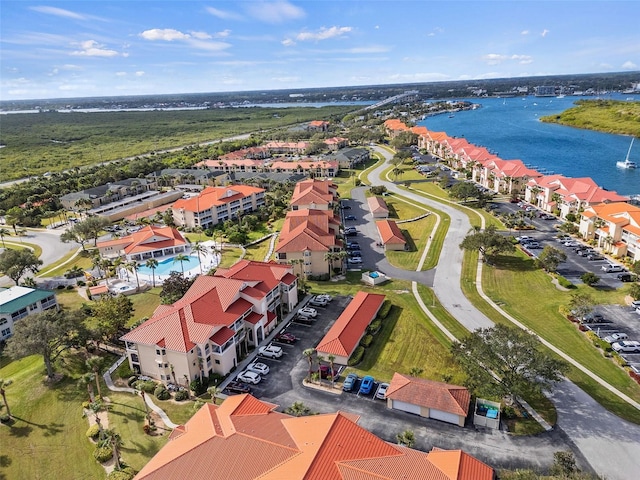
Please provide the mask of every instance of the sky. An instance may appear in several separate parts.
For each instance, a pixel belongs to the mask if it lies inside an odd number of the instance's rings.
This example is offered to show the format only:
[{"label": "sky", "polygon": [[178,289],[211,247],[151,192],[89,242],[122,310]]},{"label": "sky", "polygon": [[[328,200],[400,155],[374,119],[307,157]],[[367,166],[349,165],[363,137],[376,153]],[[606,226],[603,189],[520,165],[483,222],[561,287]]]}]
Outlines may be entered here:
[{"label": "sky", "polygon": [[2,0],[0,4],[0,100],[268,90],[463,80],[545,75],[633,71],[640,71],[640,1],[549,1],[315,0],[210,0],[206,1],[96,0],[58,1]]}]

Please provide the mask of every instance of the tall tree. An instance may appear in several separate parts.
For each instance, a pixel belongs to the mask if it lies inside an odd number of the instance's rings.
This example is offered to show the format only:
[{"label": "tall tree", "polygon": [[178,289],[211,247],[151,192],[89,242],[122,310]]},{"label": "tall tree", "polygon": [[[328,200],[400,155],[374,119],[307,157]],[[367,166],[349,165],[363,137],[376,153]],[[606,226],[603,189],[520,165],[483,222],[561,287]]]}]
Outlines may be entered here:
[{"label": "tall tree", "polygon": [[96,356],[92,356],[85,361],[86,366],[91,372],[94,380],[96,384],[97,394],[98,392],[98,398],[102,399],[100,383],[99,381],[100,375],[100,370],[104,364],[102,357]]},{"label": "tall tree", "polygon": [[451,352],[468,376],[467,385],[478,394],[492,394],[500,396],[510,396],[514,399],[531,392],[539,392],[548,389],[561,380],[567,365],[555,359],[541,349],[539,341],[532,335],[516,327],[498,324],[493,327],[476,330],[460,342],[453,343]]},{"label": "tall tree", "polygon": [[10,231],[8,229],[4,228],[0,228],[0,238],[2,242],[3,248],[7,249],[6,248],[6,247],[4,239],[5,236],[9,236],[10,235]]},{"label": "tall tree", "polygon": [[150,269],[152,270],[152,284],[155,289],[155,270],[158,266],[158,261],[154,258],[150,258],[145,262],[145,266]]},{"label": "tall tree", "polygon": [[206,252],[209,249],[198,241],[193,245],[192,250],[196,252],[198,258],[200,271],[200,276],[203,273],[202,268],[201,254]]},{"label": "tall tree", "polygon": [[126,325],[133,315],[133,305],[129,297],[123,295],[119,295],[115,297],[107,296],[102,298],[93,305],[93,315],[97,322],[99,331],[103,338],[110,338],[115,336],[119,332],[124,329]]},{"label": "tall tree", "polygon": [[17,286],[20,278],[27,272],[35,274],[39,271],[39,268],[43,263],[31,250],[27,249],[18,250],[14,249],[6,249],[0,256],[0,272],[2,272],[14,281]]},{"label": "tall tree", "polygon": [[479,251],[482,256],[483,261],[493,261],[498,254],[512,252],[515,248],[508,238],[498,233],[494,225],[490,225],[484,230],[474,229],[473,232],[466,236],[460,245],[461,249],[473,251]]},{"label": "tall tree", "polygon": [[160,299],[163,304],[171,304],[177,301],[184,296],[184,295],[193,283],[193,281],[189,279],[185,279],[179,272],[171,272],[168,278],[164,280],[160,294]]},{"label": "tall tree", "polygon": [[30,355],[42,355],[49,379],[54,377],[54,362],[62,353],[70,348],[83,346],[86,341],[88,333],[83,324],[84,318],[82,311],[57,312],[53,310],[48,310],[43,312],[27,316],[15,324],[14,334],[7,342],[5,353],[13,359],[18,359]]},{"label": "tall tree", "polygon": [[189,257],[186,255],[181,253],[181,254],[176,255],[173,259],[173,263],[175,264],[175,263],[179,262],[181,266],[181,270],[183,277],[184,275],[184,262],[189,260]]},{"label": "tall tree", "polygon": [[586,293],[576,293],[571,295],[571,299],[568,306],[571,313],[575,318],[581,319],[585,316],[592,312],[595,304],[595,302],[592,296]]},{"label": "tall tree", "polygon": [[565,252],[552,246],[546,245],[536,260],[536,265],[541,268],[548,272],[554,272],[558,269],[559,264],[565,261],[567,257]]},{"label": "tall tree", "polygon": [[2,396],[3,402],[6,408],[8,417],[11,417],[11,414],[9,405],[6,398],[6,392],[5,387],[11,385],[12,381],[13,380],[7,379],[0,379],[0,396]]},{"label": "tall tree", "polygon": [[138,271],[139,266],[137,262],[134,260],[130,261],[125,264],[125,268],[130,272],[134,273],[136,280],[136,291],[139,292],[140,288],[140,284],[139,280]]},{"label": "tall tree", "polygon": [[311,379],[311,376],[313,372],[313,364],[315,349],[313,348],[309,348],[302,351],[303,355],[307,360],[309,364],[308,377],[308,379]]}]

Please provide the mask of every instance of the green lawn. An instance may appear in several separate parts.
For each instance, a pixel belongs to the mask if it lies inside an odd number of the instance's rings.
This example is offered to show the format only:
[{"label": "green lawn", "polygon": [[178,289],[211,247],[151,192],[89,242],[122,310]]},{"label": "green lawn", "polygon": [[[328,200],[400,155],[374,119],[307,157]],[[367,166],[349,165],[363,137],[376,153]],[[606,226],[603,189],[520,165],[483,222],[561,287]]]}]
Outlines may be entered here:
[{"label": "green lawn", "polygon": [[33,252],[35,256],[39,258],[42,254],[42,249],[39,245],[26,242],[22,241],[22,239],[14,238],[8,239],[10,238],[5,237],[4,243],[6,248],[10,248],[20,250],[28,248]]},{"label": "green lawn", "polygon": [[0,360],[0,378],[13,380],[13,384],[6,388],[7,397],[15,422],[12,426],[0,425],[0,438],[2,467],[1,478],[16,480],[30,480],[40,478],[59,478],[83,480],[105,478],[104,468],[94,460],[92,455],[94,448],[85,435],[89,425],[87,419],[82,417],[81,403],[86,400],[87,394],[86,389],[80,389],[74,380],[67,377],[52,386],[47,386],[44,381],[45,377],[44,365],[41,357],[33,356],[9,363],[5,358]]},{"label": "green lawn", "polygon": [[[72,251],[56,262],[47,266],[39,274],[40,277],[49,277],[62,276],[69,270],[74,267],[79,267],[85,270],[91,269],[93,265],[92,259],[79,253],[72,261],[68,261],[77,253]],[[82,280],[84,278],[78,278]]]},{"label": "green lawn", "polygon": [[267,238],[269,239],[264,240],[257,244],[246,247],[246,254],[244,258],[248,260],[263,261],[265,260],[265,256],[267,255],[271,241],[271,238]]}]

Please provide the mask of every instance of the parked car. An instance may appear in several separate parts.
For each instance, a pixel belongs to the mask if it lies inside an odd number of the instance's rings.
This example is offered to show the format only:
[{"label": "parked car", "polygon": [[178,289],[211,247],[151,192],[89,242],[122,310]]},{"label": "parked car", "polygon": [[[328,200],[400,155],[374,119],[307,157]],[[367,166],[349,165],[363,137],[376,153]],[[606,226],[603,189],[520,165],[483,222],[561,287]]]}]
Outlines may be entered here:
[{"label": "parked car", "polygon": [[350,226],[351,227],[347,227],[344,229],[344,233],[346,234],[354,232],[358,232],[357,231],[356,227]]},{"label": "parked car", "polygon": [[320,298],[325,299],[329,302],[330,302],[334,299],[333,298],[331,295],[327,294],[320,294],[315,296],[317,297],[315,298]]},{"label": "parked car", "polygon": [[372,376],[366,375],[362,380],[358,394],[359,393],[360,394],[367,395],[371,393],[373,386],[375,382],[374,378]]},{"label": "parked car", "polygon": [[255,362],[250,364],[246,367],[247,372],[248,371],[249,371],[257,373],[261,375],[266,375],[268,374],[270,370],[269,366],[263,363],[259,362]]},{"label": "parked car", "polygon": [[598,313],[590,313],[584,316],[583,315],[582,322],[585,323],[602,323],[605,321],[604,316]]},{"label": "parked car", "polygon": [[321,378],[325,379],[329,378],[333,378],[334,381],[338,379],[339,377],[339,371],[334,368],[332,372],[331,369],[329,365],[325,365],[323,364],[319,366],[319,370]]},{"label": "parked car", "polygon": [[533,241],[525,244],[525,247],[529,249],[538,249],[542,248],[540,244],[538,242],[534,241]]},{"label": "parked car", "polygon": [[640,353],[640,341],[621,341],[612,344],[613,351],[624,353]]},{"label": "parked car", "polygon": [[350,264],[357,265],[362,263],[362,258],[358,256],[354,256],[347,259],[347,263]]},{"label": "parked car", "polygon": [[390,384],[386,383],[380,383],[377,389],[375,394],[375,398],[380,399],[385,399],[386,392]]},{"label": "parked car", "polygon": [[640,300],[635,300],[631,302],[631,307],[636,308],[640,307]]},{"label": "parked car", "polygon": [[550,214],[542,214],[538,217],[544,220],[554,220],[555,218],[556,217]]},{"label": "parked car", "polygon": [[358,379],[357,375],[353,373],[349,373],[351,374],[348,374],[343,383],[343,391],[345,391],[349,392],[353,390]]},{"label": "parked car", "polygon": [[305,316],[306,315],[297,314],[294,318],[294,322],[306,325],[311,325],[316,321],[314,320],[316,319]]},{"label": "parked car", "polygon": [[526,235],[524,235],[516,237],[516,240],[520,243],[525,243],[530,240],[534,240],[532,239],[534,238]]},{"label": "parked car", "polygon": [[626,340],[628,337],[627,333],[617,332],[610,335],[604,337],[604,341],[611,344],[622,340]]},{"label": "parked car", "polygon": [[341,203],[340,205],[340,209],[341,208],[345,210],[348,210],[352,208],[349,204],[343,203]]},{"label": "parked car", "polygon": [[309,307],[303,307],[297,312],[300,314],[309,317],[314,318],[317,316],[317,312],[318,311],[313,308]]},{"label": "parked car", "polygon": [[625,269],[620,265],[619,265],[607,263],[601,267],[604,272],[607,273],[621,272]]},{"label": "parked car", "polygon": [[262,379],[261,377],[258,373],[250,371],[245,371],[240,373],[237,377],[238,381],[255,385],[259,383]]},{"label": "parked car", "polygon": [[356,216],[354,215],[347,215],[343,218],[348,221],[352,221],[356,220]]},{"label": "parked car", "polygon": [[286,332],[281,332],[275,336],[274,341],[276,341],[281,343],[292,344],[296,342],[298,338],[294,335],[290,333]]},{"label": "parked car", "polygon": [[357,250],[355,249],[359,250],[360,248],[360,246],[358,242],[347,242],[346,246],[348,249]]},{"label": "parked car", "polygon": [[631,282],[636,280],[636,276],[634,274],[627,272],[623,273],[621,273],[617,275],[617,279],[622,281],[623,282]]},{"label": "parked car", "polygon": [[329,302],[325,299],[314,297],[309,301],[309,305],[311,305],[317,307],[326,307],[327,303]]},{"label": "parked car", "polygon": [[234,381],[232,381],[226,386],[225,391],[234,394],[252,393],[252,389],[247,385],[243,383]]},{"label": "parked car", "polygon": [[555,239],[559,242],[563,243],[570,240],[571,239],[570,235],[566,234],[561,234]]},{"label": "parked car", "polygon": [[597,253],[592,253],[586,256],[589,261],[595,261],[604,260],[604,257],[601,255]]},{"label": "parked car", "polygon": [[579,256],[584,257],[588,257],[588,255],[594,254],[596,253],[594,249],[590,248],[586,248],[581,250],[580,249],[577,253]]},{"label": "parked car", "polygon": [[282,357],[283,353],[282,347],[271,344],[259,348],[259,354],[266,357],[271,358],[278,358]]},{"label": "parked car", "polygon": [[581,246],[581,244],[575,241],[570,240],[564,242],[563,245],[567,247],[576,247]]},{"label": "parked car", "polygon": [[358,232],[356,230],[352,230],[354,231],[345,232],[345,236],[348,237],[350,237],[357,236]]}]

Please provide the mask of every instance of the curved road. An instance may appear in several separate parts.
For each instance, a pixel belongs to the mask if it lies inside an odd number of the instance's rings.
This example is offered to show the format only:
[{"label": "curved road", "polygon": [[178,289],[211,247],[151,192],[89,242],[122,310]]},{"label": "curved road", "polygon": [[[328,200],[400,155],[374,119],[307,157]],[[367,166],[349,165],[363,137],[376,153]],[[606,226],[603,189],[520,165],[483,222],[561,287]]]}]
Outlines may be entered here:
[{"label": "curved road", "polygon": [[[594,470],[612,480],[626,480],[637,477],[640,466],[640,426],[628,422],[612,414],[569,380],[565,380],[555,388],[551,398],[558,412],[557,424],[575,445]],[[470,331],[493,326],[493,322],[474,307],[462,292],[460,284],[463,253],[459,246],[471,227],[468,217],[458,210],[446,204],[437,202],[401,189],[393,183],[381,178],[381,172],[389,166],[385,162],[367,174],[372,183],[385,186],[388,190],[411,200],[442,211],[450,215],[451,223],[435,274],[433,285],[433,290],[444,307],[464,326]],[[392,157],[386,150],[376,147],[376,151],[387,161]]]}]

